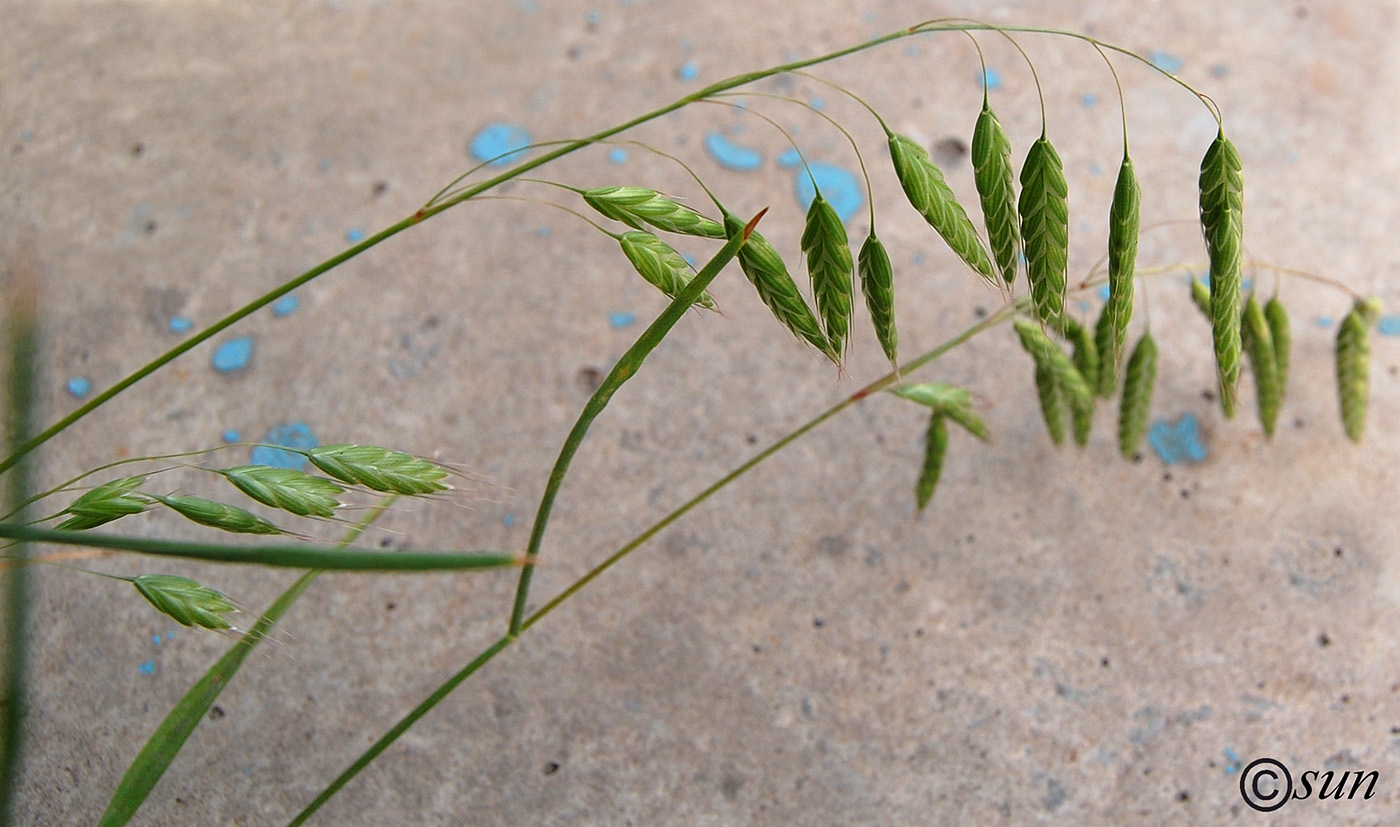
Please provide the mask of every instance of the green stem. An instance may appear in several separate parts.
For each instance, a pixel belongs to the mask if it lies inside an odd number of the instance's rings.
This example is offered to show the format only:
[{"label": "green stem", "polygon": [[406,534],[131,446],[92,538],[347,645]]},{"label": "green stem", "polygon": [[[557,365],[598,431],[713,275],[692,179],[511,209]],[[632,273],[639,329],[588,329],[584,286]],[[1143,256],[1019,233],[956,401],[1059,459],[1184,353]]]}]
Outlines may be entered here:
[{"label": "green stem", "polygon": [[901,366],[899,372],[888,373],[815,417],[791,433],[780,439],[711,485],[627,543],[521,622],[518,629],[507,633],[446,681],[415,707],[352,763],[289,823],[287,827],[297,827],[305,823],[313,814],[414,724],[445,698],[463,682],[515,642],[519,636],[618,562],[667,527],[721,490],[817,427],[858,402],[894,384],[900,376],[925,365],[977,335],[1010,318],[1029,305],[1029,299],[1022,299],[1016,304],[1007,306],[955,337]]},{"label": "green stem", "polygon": [[0,524],[0,538],[63,544],[236,564],[254,564],[263,566],[346,571],[413,572],[509,567],[523,564],[522,557],[506,553],[476,552],[401,551],[397,552],[352,551],[307,544],[235,545],[172,541],[40,528],[11,524]]},{"label": "green stem", "polygon": [[[98,827],[118,827],[127,823],[140,807],[224,688],[232,681],[248,654],[266,638],[276,624],[323,571],[312,570],[304,573],[258,619],[250,630],[193,685],[167,715],[125,773],[111,799]],[[335,549],[345,549],[385,512],[398,496],[391,495],[382,499],[336,542]]]},{"label": "green stem", "polygon": [[[24,695],[28,585],[27,565],[15,565],[3,573],[4,583],[0,598],[0,617],[3,621],[3,639],[0,643],[0,754],[0,824],[11,824],[17,790],[21,752],[21,726],[25,712]],[[38,332],[37,299],[38,285],[32,272],[23,264],[14,271],[10,288],[7,393],[7,431],[13,443],[22,443],[30,433],[37,386],[37,346]],[[29,462],[21,463],[5,482],[3,494],[5,505],[20,513],[22,518],[31,482]],[[26,558],[27,547],[20,543],[13,553],[22,561]]]},{"label": "green stem", "polygon": [[617,390],[638,371],[645,359],[700,296],[722,269],[736,255],[763,214],[759,212],[741,232],[732,237],[686,286],[619,360],[588,401],[565,440],[549,477],[538,507],[515,596],[508,633],[512,637],[518,635],[524,617],[530,582],[556,496],[574,456],[593,422],[607,405]]}]

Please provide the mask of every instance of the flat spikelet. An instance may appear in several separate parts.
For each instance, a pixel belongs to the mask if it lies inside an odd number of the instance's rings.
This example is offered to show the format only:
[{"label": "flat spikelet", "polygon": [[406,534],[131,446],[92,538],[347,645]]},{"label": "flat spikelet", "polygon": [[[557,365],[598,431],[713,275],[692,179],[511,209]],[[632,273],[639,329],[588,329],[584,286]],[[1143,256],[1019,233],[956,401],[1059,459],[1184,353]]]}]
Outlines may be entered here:
[{"label": "flat spikelet", "polygon": [[969,217],[926,150],[911,138],[895,133],[887,133],[890,151],[895,171],[908,200],[957,255],[974,270],[990,281],[995,281],[994,267]]},{"label": "flat spikelet", "polygon": [[1252,293],[1247,300],[1242,319],[1242,344],[1250,362],[1255,381],[1257,409],[1263,431],[1269,438],[1273,435],[1282,399],[1274,341],[1263,310]]},{"label": "flat spikelet", "polygon": [[605,216],[623,223],[637,230],[644,229],[643,222],[664,231],[716,239],[726,239],[724,227],[719,223],[650,189],[630,186],[598,187],[584,191],[582,196],[586,203]]},{"label": "flat spikelet", "polygon": [[1068,186],[1063,171],[1062,161],[1044,134],[1029,149],[1021,171],[1019,209],[1029,285],[1036,315],[1044,323],[1051,323],[1062,314],[1066,286],[1068,254]]},{"label": "flat spikelet", "polygon": [[219,472],[232,484],[249,497],[265,505],[300,516],[331,517],[340,504],[338,496],[345,491],[341,486],[325,478],[313,476],[299,470],[255,465],[245,465],[227,469]]},{"label": "flat spikelet", "polygon": [[1273,340],[1279,398],[1282,400],[1286,395],[1291,355],[1291,327],[1287,311],[1275,294],[1264,307],[1264,314]]},{"label": "flat spikelet", "polygon": [[1342,322],[1336,340],[1336,367],[1341,416],[1348,439],[1359,444],[1364,434],[1369,398],[1370,348],[1369,336],[1370,316],[1374,317],[1365,301],[1358,301]]},{"label": "flat spikelet", "polygon": [[234,533],[259,534],[282,534],[282,530],[271,523],[242,509],[200,497],[175,495],[153,496],[156,500],[193,522],[210,527]]},{"label": "flat spikelet", "polygon": [[193,580],[179,576],[158,574],[143,574],[132,579],[133,584],[141,595],[157,609],[186,627],[198,626],[214,630],[229,629],[231,624],[222,616],[235,609],[234,604],[224,595]]},{"label": "flat spikelet", "polygon": [[892,393],[902,398],[927,406],[937,413],[953,420],[975,437],[983,441],[988,441],[989,433],[984,420],[977,414],[972,405],[972,395],[968,390],[944,383],[925,383],[919,384],[901,385],[891,389]]},{"label": "flat spikelet", "polygon": [[801,242],[806,259],[818,314],[822,322],[831,351],[839,356],[843,355],[852,314],[853,292],[852,278],[853,262],[848,239],[844,226],[834,207],[817,191],[807,214],[805,227]]},{"label": "flat spikelet", "polygon": [[[1125,151],[1117,180],[1110,210],[1108,249],[1109,297],[1103,310],[1110,322],[1111,341],[1103,342],[1110,347],[1100,347],[1100,356],[1104,362],[1113,366],[1113,373],[1120,362],[1127,329],[1133,311],[1134,277],[1140,225],[1140,209],[1141,195],[1131,160]],[[1113,382],[1110,378],[1107,393],[1111,393]],[[1098,388],[1103,396],[1104,385],[1101,381]]]},{"label": "flat spikelet", "polygon": [[1048,366],[1038,362],[1035,364],[1034,379],[1039,403],[1043,419],[1046,425],[1048,434],[1055,445],[1062,445],[1065,437],[1065,402],[1053,372]]},{"label": "flat spikelet", "polygon": [[71,515],[56,527],[61,530],[87,530],[129,515],[143,512],[152,506],[154,502],[151,497],[135,490],[146,480],[145,476],[132,476],[108,481],[84,493],[60,514]]},{"label": "flat spikelet", "polygon": [[915,489],[918,510],[923,510],[930,501],[936,489],[947,448],[948,432],[944,415],[936,411],[931,414],[930,422],[925,438],[925,454]]},{"label": "flat spikelet", "polygon": [[[683,290],[693,276],[693,272],[683,256],[655,235],[645,231],[630,231],[621,235],[619,242],[624,254],[644,280],[661,290],[664,294],[673,299]],[[716,306],[714,300],[706,290],[695,303],[712,311]]]},{"label": "flat spikelet", "polygon": [[1200,175],[1200,218],[1210,263],[1210,284],[1212,331],[1223,411],[1228,419],[1234,414],[1236,386],[1240,369],[1242,345],[1240,329],[1241,311],[1240,306],[1243,218],[1243,182],[1241,157],[1221,130],[1203,158]]},{"label": "flat spikelet", "polygon": [[1091,389],[1097,389],[1098,377],[1102,361],[1095,335],[1076,320],[1068,316],[1062,317],[1064,337],[1074,344],[1073,363]]},{"label": "flat spikelet", "polygon": [[1092,408],[1093,394],[1084,377],[1071,360],[1054,341],[1049,338],[1037,324],[1024,318],[1014,320],[1013,325],[1025,350],[1031,354],[1037,365],[1046,367],[1051,373],[1057,386],[1078,404]]},{"label": "flat spikelet", "polygon": [[1095,326],[1094,339],[1099,355],[1099,366],[1095,391],[1100,398],[1110,398],[1116,388],[1119,360],[1112,358],[1113,348],[1119,344],[1115,321],[1106,304],[1101,310]]},{"label": "flat spikelet", "polygon": [[[833,352],[815,317],[789,273],[781,257],[769,242],[755,230],[739,252],[738,257],[742,271],[757,290],[761,299],[779,321],[800,339],[804,339],[834,362],[839,363],[839,355]],[[736,216],[725,213],[725,227],[732,234],[743,232],[744,222]]]},{"label": "flat spikelet", "polygon": [[1126,367],[1118,423],[1118,436],[1120,452],[1125,459],[1132,460],[1147,431],[1157,367],[1157,347],[1149,332],[1145,332],[1134,348]]},{"label": "flat spikelet", "polygon": [[1014,283],[1021,253],[1021,238],[1014,182],[1015,178],[1011,158],[1011,144],[996,116],[989,106],[984,92],[984,104],[976,123],[970,150],[976,186],[980,199],[991,249],[1002,278],[1008,285]]},{"label": "flat spikelet", "polygon": [[448,475],[446,470],[426,459],[376,446],[348,444],[333,444],[312,449],[304,453],[309,461],[329,476],[346,483],[357,484],[376,491],[406,495],[429,494],[448,489],[448,485],[443,481]]},{"label": "flat spikelet", "polygon": [[894,370],[898,371],[898,342],[894,311],[894,298],[891,262],[886,250],[872,230],[862,246],[858,256],[858,271],[862,289],[877,338],[884,353]]}]

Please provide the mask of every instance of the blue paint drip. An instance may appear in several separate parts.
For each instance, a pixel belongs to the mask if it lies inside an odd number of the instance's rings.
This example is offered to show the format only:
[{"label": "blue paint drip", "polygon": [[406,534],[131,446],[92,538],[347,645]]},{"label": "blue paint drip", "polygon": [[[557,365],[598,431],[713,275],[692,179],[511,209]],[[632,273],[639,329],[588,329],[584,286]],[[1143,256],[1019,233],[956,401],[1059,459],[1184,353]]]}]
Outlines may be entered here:
[{"label": "blue paint drip", "polygon": [[609,317],[609,324],[614,329],[620,329],[630,326],[636,322],[636,315],[629,312],[614,312]]},{"label": "blue paint drip", "polygon": [[253,340],[249,337],[240,337],[228,341],[219,346],[212,357],[212,365],[215,370],[221,373],[227,373],[239,370],[247,366],[253,350]]},{"label": "blue paint drip", "polygon": [[779,155],[777,159],[777,163],[780,167],[787,168],[795,167],[801,164],[802,157],[799,151],[794,148],[789,148]]},{"label": "blue paint drip", "polygon": [[66,387],[68,393],[76,398],[81,398],[86,396],[91,390],[91,383],[87,378],[80,376],[76,376],[67,380]]},{"label": "blue paint drip", "polygon": [[804,210],[808,208],[816,195],[811,178],[815,178],[817,187],[834,208],[843,223],[849,220],[864,203],[864,196],[856,176],[851,172],[841,167],[820,162],[810,164],[811,179],[804,168],[794,173],[794,184],[798,203]]},{"label": "blue paint drip", "polygon": [[1382,335],[1389,336],[1400,336],[1400,315],[1392,315],[1380,318],[1377,325],[1378,332]]},{"label": "blue paint drip", "polygon": [[309,450],[318,447],[319,443],[307,424],[299,422],[272,428],[261,441],[268,444],[254,447],[251,453],[251,464],[299,470],[305,467],[308,460],[301,454],[271,446],[281,446],[303,450]]},{"label": "blue paint drip", "polygon": [[1199,423],[1192,413],[1185,413],[1174,425],[1161,419],[1154,423],[1148,434],[1148,442],[1162,461],[1168,465],[1189,462],[1201,462],[1207,458],[1207,450],[1200,440]]},{"label": "blue paint drip", "polygon": [[187,332],[193,328],[193,321],[187,317],[175,316],[170,318],[168,323],[170,331],[177,334],[182,334]]},{"label": "blue paint drip", "polygon": [[609,161],[614,164],[620,165],[625,163],[628,157],[627,151],[620,147],[616,147],[610,150],[608,157]]},{"label": "blue paint drip", "polygon": [[499,123],[492,123],[480,130],[470,142],[469,150],[472,157],[481,162],[488,162],[493,166],[504,166],[522,157],[524,148],[531,143],[530,135],[523,127]]},{"label": "blue paint drip", "polygon": [[712,158],[726,168],[738,171],[751,171],[760,167],[763,162],[763,157],[758,151],[731,143],[724,135],[718,132],[710,132],[705,139],[705,148]]},{"label": "blue paint drip", "polygon": [[141,674],[148,675],[153,675],[155,672],[155,660],[147,660],[139,665],[138,669]]},{"label": "blue paint drip", "polygon": [[346,232],[346,240],[350,243],[358,243],[364,240],[365,234],[363,230],[359,229],[352,229]]},{"label": "blue paint drip", "polygon": [[1169,52],[1159,50],[1155,50],[1148,53],[1148,59],[1153,65],[1162,70],[1174,74],[1180,71],[1184,65],[1184,61],[1178,56]]},{"label": "blue paint drip", "polygon": [[1002,80],[999,73],[996,69],[989,66],[979,75],[979,83],[985,90],[996,90],[1001,88],[1002,84]]},{"label": "blue paint drip", "polygon": [[284,317],[289,315],[297,310],[299,306],[299,300],[297,296],[293,295],[287,295],[279,299],[273,306],[273,314],[277,317]]},{"label": "blue paint drip", "polygon": [[1227,762],[1224,768],[1226,774],[1230,775],[1234,774],[1240,770],[1242,763],[1240,758],[1232,748],[1226,747],[1224,752]]},{"label": "blue paint drip", "polygon": [[683,80],[694,80],[698,75],[698,66],[692,61],[688,61],[680,67],[677,72],[677,77]]}]

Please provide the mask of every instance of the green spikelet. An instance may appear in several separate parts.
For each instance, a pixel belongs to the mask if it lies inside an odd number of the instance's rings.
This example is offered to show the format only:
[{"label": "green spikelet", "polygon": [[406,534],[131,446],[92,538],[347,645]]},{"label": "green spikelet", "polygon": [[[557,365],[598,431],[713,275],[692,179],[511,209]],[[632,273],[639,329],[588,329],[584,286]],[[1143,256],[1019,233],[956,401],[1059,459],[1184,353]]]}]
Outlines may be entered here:
[{"label": "green spikelet", "polygon": [[916,485],[916,502],[919,510],[925,509],[936,489],[947,448],[948,432],[944,415],[936,411],[931,415],[929,427],[926,433],[926,447],[924,459]]},{"label": "green spikelet", "polygon": [[[1116,184],[1110,214],[1108,250],[1109,296],[1103,311],[1110,319],[1112,336],[1095,337],[1106,339],[1099,347],[1101,362],[1113,366],[1109,373],[1114,374],[1121,360],[1127,328],[1133,311],[1134,278],[1140,223],[1140,209],[1141,195],[1131,160],[1125,151]],[[1113,381],[1110,377],[1105,394],[1103,381],[1098,384],[1101,395],[1111,394]]]},{"label": "green spikelet", "polygon": [[831,350],[839,356],[843,356],[852,313],[853,297],[852,273],[853,263],[847,235],[842,222],[834,207],[817,191],[807,213],[806,224],[801,243],[807,262],[814,298]]},{"label": "green spikelet", "polygon": [[1011,158],[1011,144],[996,116],[990,108],[985,93],[983,107],[976,122],[971,147],[971,159],[991,248],[1003,280],[1008,284],[1014,283],[1021,253],[1021,237],[1014,182],[1015,178]]},{"label": "green spikelet", "polygon": [[[806,340],[835,363],[840,363],[839,355],[832,350],[815,317],[789,273],[780,255],[760,233],[753,231],[739,252],[738,257],[742,271],[758,291],[760,298],[778,320],[797,337]],[[732,234],[742,233],[745,225],[744,221],[730,213],[725,213],[725,228]]]},{"label": "green spikelet", "polygon": [[898,371],[898,341],[894,311],[894,298],[891,261],[883,245],[875,235],[873,229],[861,247],[858,258],[858,270],[862,288],[877,339],[893,370]]},{"label": "green spikelet", "polygon": [[1118,426],[1119,450],[1125,459],[1133,459],[1147,431],[1157,367],[1157,347],[1150,333],[1146,331],[1138,342],[1129,358],[1124,378]]},{"label": "green spikelet", "polygon": [[1200,175],[1200,218],[1210,263],[1210,284],[1212,331],[1219,381],[1222,409],[1227,418],[1233,416],[1242,349],[1240,294],[1242,281],[1243,187],[1242,164],[1239,153],[1221,130],[1203,158]]},{"label": "green spikelet", "polygon": [[1052,324],[1063,312],[1068,256],[1068,188],[1061,159],[1043,133],[1029,150],[1020,175],[1021,191],[1018,205],[1030,287],[1036,315],[1043,323]]},{"label": "green spikelet", "polygon": [[1266,436],[1272,437],[1280,408],[1281,398],[1274,341],[1263,310],[1252,293],[1247,300],[1242,320],[1242,344],[1250,362],[1256,385],[1256,402],[1261,425]]},{"label": "green spikelet", "polygon": [[908,200],[950,247],[970,267],[990,281],[995,281],[994,267],[969,217],[946,182],[942,173],[929,157],[927,151],[911,138],[894,133],[888,133],[889,147],[895,171]]},{"label": "green spikelet", "polygon": [[1368,311],[1359,300],[1341,323],[1336,342],[1336,360],[1338,389],[1342,420],[1348,437],[1352,441],[1359,444],[1364,434],[1369,398],[1369,376],[1370,354]]}]

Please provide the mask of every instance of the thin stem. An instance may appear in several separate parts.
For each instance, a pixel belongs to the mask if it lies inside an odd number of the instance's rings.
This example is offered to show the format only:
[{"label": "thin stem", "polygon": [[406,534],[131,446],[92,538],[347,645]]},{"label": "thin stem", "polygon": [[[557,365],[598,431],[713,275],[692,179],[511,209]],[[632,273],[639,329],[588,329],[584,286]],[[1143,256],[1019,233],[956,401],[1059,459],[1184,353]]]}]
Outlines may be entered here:
[{"label": "thin stem", "polygon": [[511,637],[518,635],[524,618],[530,582],[556,496],[573,458],[596,417],[602,412],[618,389],[637,372],[647,357],[741,248],[763,213],[759,212],[740,233],[735,234],[686,286],[618,361],[585,405],[564,443],[549,477],[537,511],[515,597],[508,632]]},{"label": "thin stem", "polygon": [[[3,637],[0,641],[0,737],[0,824],[10,824],[19,785],[21,754],[21,727],[25,714],[24,689],[27,660],[26,634],[28,619],[28,566],[16,565],[4,573],[3,589],[0,593],[0,616],[3,620]],[[7,372],[7,432],[14,443],[22,444],[30,433],[37,386],[38,341],[37,276],[27,262],[23,261],[13,271],[7,320],[9,324]],[[22,516],[29,493],[31,463],[24,462],[4,481],[3,502]],[[21,561],[26,558],[27,546],[20,543],[13,553]]]},{"label": "thin stem", "polygon": [[[519,635],[539,621],[649,539],[712,496],[823,423],[860,401],[896,382],[899,373],[890,372],[820,414],[717,481],[633,539],[521,622],[519,628],[499,639],[425,698],[351,764],[289,823],[287,827],[299,827],[333,796],[414,724],[464,682],[517,640]],[[1023,299],[1018,305],[1005,307],[957,336],[901,366],[900,371],[906,373],[926,364],[977,335],[1010,318],[1018,309],[1029,305],[1029,299]]]}]

